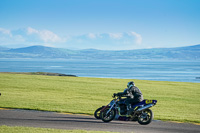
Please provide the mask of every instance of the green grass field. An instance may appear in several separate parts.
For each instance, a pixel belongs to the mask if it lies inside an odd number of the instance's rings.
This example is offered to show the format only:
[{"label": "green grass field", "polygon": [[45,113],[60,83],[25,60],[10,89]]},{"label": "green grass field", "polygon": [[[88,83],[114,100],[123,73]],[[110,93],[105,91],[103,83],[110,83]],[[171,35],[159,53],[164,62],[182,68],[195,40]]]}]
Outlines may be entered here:
[{"label": "green grass field", "polygon": [[117,133],[115,132],[96,131],[92,131],[80,130],[63,130],[57,129],[41,128],[25,127],[16,127],[4,126],[0,126],[0,133]]},{"label": "green grass field", "polygon": [[[84,114],[88,114],[93,115],[95,109],[101,106],[109,103],[112,98],[112,94],[118,92],[123,91],[126,86],[127,82],[131,81],[131,79],[120,79],[98,78],[74,77],[47,76],[39,75],[13,74],[5,73],[0,73],[0,91],[2,95],[0,97],[0,108],[16,108],[27,109],[40,110],[51,111],[64,112]],[[154,99],[158,100],[157,105],[152,108],[154,115],[154,119],[160,120],[175,121],[185,122],[200,123],[200,83],[172,82],[160,81],[133,80],[138,88],[142,91],[145,99]]]}]

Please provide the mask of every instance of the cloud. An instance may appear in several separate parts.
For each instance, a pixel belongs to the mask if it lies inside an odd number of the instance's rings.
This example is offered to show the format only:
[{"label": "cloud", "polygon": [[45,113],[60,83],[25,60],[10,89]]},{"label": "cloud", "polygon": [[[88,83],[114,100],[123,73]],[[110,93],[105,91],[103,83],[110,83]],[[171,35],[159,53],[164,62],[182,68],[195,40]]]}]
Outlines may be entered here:
[{"label": "cloud", "polygon": [[8,29],[0,28],[0,45],[7,47],[9,45],[14,45],[22,43],[24,43],[25,40],[23,36],[24,35],[16,34],[14,30],[12,33],[12,31]]},{"label": "cloud", "polygon": [[58,35],[51,31],[47,30],[39,30],[31,27],[14,30],[11,30],[3,28],[0,27],[0,45],[7,47],[21,47],[35,45],[53,46],[56,44],[57,47],[57,44],[61,44],[65,43],[68,38],[69,37],[64,37],[62,38],[58,36]]},{"label": "cloud", "polygon": [[0,28],[0,33],[3,33],[1,34],[12,36],[12,35],[10,31],[10,30],[2,28]]},{"label": "cloud", "polygon": [[62,42],[63,41],[59,36],[52,32],[48,30],[37,30],[30,27],[28,27],[27,30],[27,34],[30,35],[34,34],[38,35],[41,40],[45,42]]},{"label": "cloud", "polygon": [[27,30],[28,35],[36,33],[37,35],[39,32],[39,31],[30,27],[28,27]]},{"label": "cloud", "polygon": [[92,48],[106,50],[122,50],[133,49],[138,48],[138,44],[141,44],[142,42],[142,36],[139,34],[135,32],[131,31],[132,32],[110,33],[93,33],[71,36],[71,38],[66,41],[66,44],[73,46],[74,48],[87,49]]},{"label": "cloud", "polygon": [[96,38],[96,35],[93,33],[89,33],[88,36],[89,38],[94,39]]},{"label": "cloud", "polygon": [[141,44],[142,42],[142,36],[139,34],[135,32],[130,32],[131,35],[135,37],[136,40],[135,40],[137,44]]},{"label": "cloud", "polygon": [[26,28],[14,30],[4,29],[5,28],[0,28],[0,45],[8,47],[22,47],[26,46],[39,45],[56,47],[65,48],[86,49],[90,48],[106,50],[117,50],[134,49],[139,47],[139,45],[137,45],[142,43],[142,36],[139,34],[133,31],[129,32],[107,33],[88,33],[80,35],[66,35],[63,37],[61,37],[53,32],[49,30],[41,30],[30,27]]},{"label": "cloud", "polygon": [[123,37],[123,33],[109,33],[110,38],[115,39],[121,39]]}]

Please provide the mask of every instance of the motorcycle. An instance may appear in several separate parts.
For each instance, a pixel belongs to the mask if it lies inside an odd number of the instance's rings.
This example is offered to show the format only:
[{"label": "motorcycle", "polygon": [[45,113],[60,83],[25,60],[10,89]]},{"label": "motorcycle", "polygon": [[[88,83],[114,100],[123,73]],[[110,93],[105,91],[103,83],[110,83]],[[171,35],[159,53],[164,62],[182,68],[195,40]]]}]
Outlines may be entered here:
[{"label": "motorcycle", "polygon": [[153,118],[153,114],[152,110],[148,109],[150,108],[155,105],[156,105],[157,101],[158,100],[148,100],[146,99],[136,104],[132,105],[130,113],[128,114],[127,108],[125,103],[125,99],[121,99],[121,96],[117,96],[117,98],[113,97],[114,98],[107,106],[103,106],[97,109],[94,113],[95,118],[100,119],[105,122],[109,122],[113,120],[113,119],[127,121],[138,121],[138,123],[142,125],[146,125],[150,123],[151,122]]}]

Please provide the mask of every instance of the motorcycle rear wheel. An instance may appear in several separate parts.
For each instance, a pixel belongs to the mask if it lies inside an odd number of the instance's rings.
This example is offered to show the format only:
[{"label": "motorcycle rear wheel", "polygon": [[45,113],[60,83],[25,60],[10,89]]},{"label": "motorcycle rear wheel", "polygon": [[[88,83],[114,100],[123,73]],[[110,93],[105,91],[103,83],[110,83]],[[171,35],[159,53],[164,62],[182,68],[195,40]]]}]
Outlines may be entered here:
[{"label": "motorcycle rear wheel", "polygon": [[[114,111],[112,108],[110,112],[107,111],[111,108],[106,108],[105,110],[100,113],[100,118],[103,119],[101,120],[105,122],[109,122],[112,121],[115,117],[116,113],[115,109]],[[108,113],[107,114],[107,112],[108,112]]]},{"label": "motorcycle rear wheel", "polygon": [[138,123],[142,125],[146,125],[150,123],[153,119],[153,114],[152,110],[148,109],[145,110],[144,109],[138,117]]}]

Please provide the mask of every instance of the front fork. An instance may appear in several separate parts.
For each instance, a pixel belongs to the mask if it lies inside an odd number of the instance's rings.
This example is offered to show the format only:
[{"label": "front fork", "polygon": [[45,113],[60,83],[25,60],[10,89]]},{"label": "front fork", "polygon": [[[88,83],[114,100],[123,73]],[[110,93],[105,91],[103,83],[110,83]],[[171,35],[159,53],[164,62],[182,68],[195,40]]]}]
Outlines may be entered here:
[{"label": "front fork", "polygon": [[101,112],[108,108],[109,106],[110,108],[106,113],[107,116],[108,114],[112,109],[115,105],[117,103],[115,102],[111,107],[110,104],[109,104],[103,108],[102,107]]},{"label": "front fork", "polygon": [[107,116],[110,111],[111,111],[115,104],[114,103],[106,113]]}]

